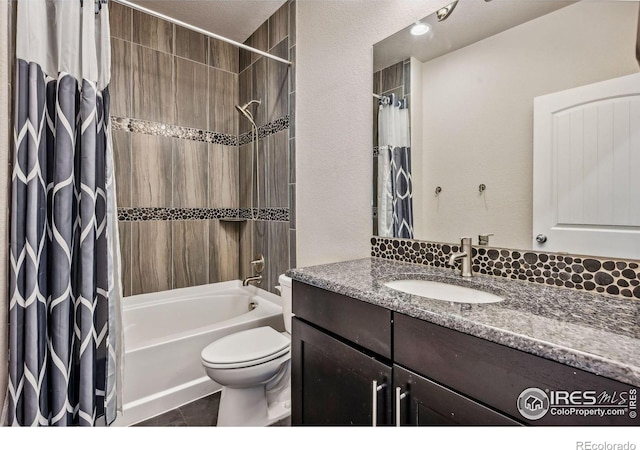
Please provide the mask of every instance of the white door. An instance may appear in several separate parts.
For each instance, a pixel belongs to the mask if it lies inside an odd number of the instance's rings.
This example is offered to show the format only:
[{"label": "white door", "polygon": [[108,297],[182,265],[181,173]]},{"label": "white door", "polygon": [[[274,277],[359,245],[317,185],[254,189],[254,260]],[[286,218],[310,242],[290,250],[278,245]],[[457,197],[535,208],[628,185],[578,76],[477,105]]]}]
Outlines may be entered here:
[{"label": "white door", "polygon": [[578,254],[640,259],[640,73],[534,98],[533,242],[533,248],[540,251],[563,252]]}]

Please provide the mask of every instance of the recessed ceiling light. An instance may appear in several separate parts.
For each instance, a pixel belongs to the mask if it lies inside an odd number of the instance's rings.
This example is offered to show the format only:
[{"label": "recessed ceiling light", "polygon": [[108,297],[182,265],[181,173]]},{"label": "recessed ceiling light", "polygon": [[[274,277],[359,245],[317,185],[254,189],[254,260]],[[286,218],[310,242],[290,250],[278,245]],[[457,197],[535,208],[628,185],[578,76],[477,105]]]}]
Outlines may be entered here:
[{"label": "recessed ceiling light", "polygon": [[410,33],[413,35],[418,36],[426,34],[430,29],[429,25],[425,23],[422,23],[418,21],[414,24],[410,30]]}]

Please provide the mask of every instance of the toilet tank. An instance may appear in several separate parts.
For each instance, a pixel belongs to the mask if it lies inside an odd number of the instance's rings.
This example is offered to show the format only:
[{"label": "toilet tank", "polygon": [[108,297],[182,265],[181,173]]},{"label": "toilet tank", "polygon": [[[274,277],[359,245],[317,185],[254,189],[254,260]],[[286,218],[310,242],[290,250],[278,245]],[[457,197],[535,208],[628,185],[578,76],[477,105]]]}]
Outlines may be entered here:
[{"label": "toilet tank", "polygon": [[285,328],[288,333],[291,333],[292,313],[292,279],[286,275],[282,274],[279,278],[279,282],[281,287],[281,295],[283,312],[284,324]]}]

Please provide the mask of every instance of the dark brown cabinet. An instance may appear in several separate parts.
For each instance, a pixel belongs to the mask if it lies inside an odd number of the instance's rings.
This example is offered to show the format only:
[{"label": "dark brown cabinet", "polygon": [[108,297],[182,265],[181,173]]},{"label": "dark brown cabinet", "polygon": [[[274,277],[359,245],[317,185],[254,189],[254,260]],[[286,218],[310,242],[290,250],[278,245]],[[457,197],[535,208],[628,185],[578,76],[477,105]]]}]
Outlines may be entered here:
[{"label": "dark brown cabinet", "polygon": [[428,322],[393,312],[385,308],[294,281],[293,291],[292,368],[292,425],[303,425],[474,425],[639,425],[628,409],[625,414],[604,416],[554,414],[551,407],[548,414],[532,420],[523,416],[518,409],[521,394],[533,387],[550,394],[554,392],[597,392],[603,398],[621,398],[636,395],[637,387],[622,383]]},{"label": "dark brown cabinet", "polygon": [[422,426],[471,425],[520,425],[516,421],[432,381],[413,372],[394,364],[394,397],[396,404],[396,415],[395,422],[403,426]]},{"label": "dark brown cabinet", "polygon": [[295,338],[292,344],[292,372],[296,374],[292,380],[292,423],[298,425],[370,425],[377,424],[382,425],[391,423],[391,393],[392,368],[389,366],[295,318],[292,324],[292,334]]}]

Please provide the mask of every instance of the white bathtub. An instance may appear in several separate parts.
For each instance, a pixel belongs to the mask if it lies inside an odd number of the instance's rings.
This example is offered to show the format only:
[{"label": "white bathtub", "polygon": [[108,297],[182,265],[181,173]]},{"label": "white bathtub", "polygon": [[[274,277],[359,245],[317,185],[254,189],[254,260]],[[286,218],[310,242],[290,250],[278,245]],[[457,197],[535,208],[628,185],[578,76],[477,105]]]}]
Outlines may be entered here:
[{"label": "white bathtub", "polygon": [[215,340],[233,332],[263,326],[271,326],[280,331],[284,331],[280,297],[252,286],[244,287],[239,280],[133,296],[124,298],[123,319],[125,341],[123,405],[124,412],[114,421],[114,426],[127,426],[152,417],[220,390],[221,386],[210,379],[205,373],[200,360],[201,350]]}]

